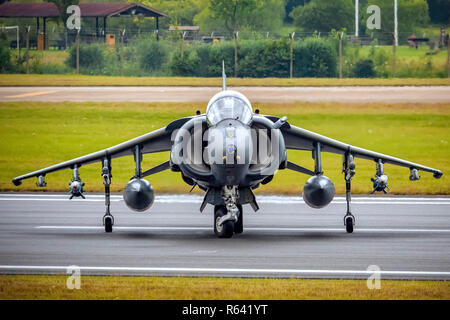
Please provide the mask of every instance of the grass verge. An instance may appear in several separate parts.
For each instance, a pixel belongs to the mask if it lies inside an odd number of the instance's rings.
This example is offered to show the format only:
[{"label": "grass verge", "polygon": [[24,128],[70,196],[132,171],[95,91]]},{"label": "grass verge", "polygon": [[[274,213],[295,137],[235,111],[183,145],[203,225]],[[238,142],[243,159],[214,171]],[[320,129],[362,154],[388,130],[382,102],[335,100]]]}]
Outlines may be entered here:
[{"label": "grass verge", "polygon": [[295,279],[252,279],[228,278],[147,277],[93,276],[82,276],[80,289],[69,290],[66,286],[67,276],[25,275],[1,275],[0,280],[0,299],[109,299],[192,300],[196,299],[205,300],[227,300],[256,299],[260,300],[341,299],[441,299],[450,300],[450,281],[404,281],[382,280],[380,290],[369,290],[365,280],[317,280]]},{"label": "grass verge", "polygon": [[[36,102],[9,102],[0,104],[0,191],[37,191],[34,179],[25,180],[19,188],[10,183],[13,177],[73,158],[109,147],[164,126],[175,119],[195,114],[196,109],[203,110],[204,106],[194,103],[92,103],[66,102],[58,103]],[[391,104],[376,103],[368,104],[318,103],[297,102],[289,104],[263,103],[254,104],[263,114],[287,115],[290,123],[354,145],[440,169],[445,175],[439,180],[434,179],[431,174],[423,173],[420,182],[410,182],[408,169],[390,165],[385,165],[385,173],[389,175],[390,186],[392,194],[450,194],[450,103],[438,104],[409,103]],[[267,193],[300,194],[308,176],[286,170],[280,170],[271,183],[259,188],[257,192]],[[164,171],[148,178],[157,192],[188,192],[190,188],[182,180],[179,173]],[[375,173],[375,163],[356,158],[356,174],[352,186],[352,192],[365,195],[371,191],[370,179]],[[112,192],[120,192],[134,173],[134,162],[131,156],[113,160]],[[341,170],[341,156],[323,153],[324,174],[334,181],[337,193],[344,193],[345,185]],[[102,192],[104,188],[100,176],[100,163],[83,166],[80,170],[81,177],[86,184],[85,191]],[[67,185],[72,175],[70,169],[50,174],[46,177],[48,185],[46,191],[67,191]],[[310,152],[289,150],[288,160],[312,169],[314,165]],[[145,170],[166,161],[170,154],[164,153],[144,155],[143,168]]]},{"label": "grass verge", "polygon": [[[172,77],[134,77],[112,76],[66,75],[14,74],[0,74],[0,86],[195,86],[220,87],[222,83],[221,78]],[[412,78],[375,78],[371,79],[351,78],[342,79],[332,78],[295,78],[291,79],[285,78],[228,78],[228,86],[267,86],[291,87],[298,86],[446,86],[450,85],[450,79],[446,78],[428,78],[424,79]]]}]

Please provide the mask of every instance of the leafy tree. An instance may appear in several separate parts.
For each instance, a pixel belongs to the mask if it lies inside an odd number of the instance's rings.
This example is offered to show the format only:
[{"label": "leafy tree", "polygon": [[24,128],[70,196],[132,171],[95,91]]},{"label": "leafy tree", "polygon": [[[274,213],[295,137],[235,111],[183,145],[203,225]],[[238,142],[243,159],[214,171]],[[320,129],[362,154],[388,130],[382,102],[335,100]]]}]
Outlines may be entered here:
[{"label": "leafy tree", "polygon": [[239,70],[241,76],[248,77],[289,77],[290,47],[287,39],[281,39],[279,40],[270,40],[250,41],[248,48],[243,49]]},{"label": "leafy tree", "polygon": [[69,16],[66,12],[68,6],[72,5],[76,5],[80,2],[77,0],[47,0],[45,1],[53,3],[57,6],[60,13],[60,19],[59,21],[63,23],[65,26],[66,21]]},{"label": "leafy tree", "polygon": [[354,76],[358,78],[371,78],[375,77],[376,73],[375,75],[374,65],[373,61],[369,59],[364,59],[359,61],[355,64],[353,72],[354,72]]},{"label": "leafy tree", "polygon": [[[427,0],[403,0],[398,2],[398,28],[399,32],[413,32],[416,26],[425,26],[429,21]],[[394,1],[390,0],[368,0],[366,5],[378,5],[381,10],[381,30],[378,32],[385,33],[392,33],[394,30]],[[364,16],[363,23],[365,24],[366,19],[368,18],[364,10]]]},{"label": "leafy tree", "polygon": [[303,6],[310,2],[310,0],[285,0],[285,9],[286,15],[284,19],[284,22],[287,23],[292,23],[293,21],[292,16],[291,18],[290,14],[295,7],[299,6]]},{"label": "leafy tree", "polygon": [[303,30],[311,32],[316,31],[321,31],[328,32],[335,28],[337,30],[345,28],[350,29],[354,22],[354,6],[351,0],[335,0],[331,1],[327,0],[310,0],[312,1],[303,6],[298,6],[291,12],[291,16],[294,20],[294,25],[303,29]]},{"label": "leafy tree", "polygon": [[274,33],[281,29],[283,25],[283,19],[286,14],[283,0],[263,0],[263,5],[259,7],[246,18],[248,27],[252,30],[265,32],[269,31]]},{"label": "leafy tree", "polygon": [[200,25],[202,30],[209,31],[225,31],[231,35],[236,31],[254,30],[261,31],[275,31],[281,27],[283,18],[285,13],[283,0],[207,0],[208,4],[193,20]]},{"label": "leafy tree", "polygon": [[195,15],[199,13],[201,9],[207,5],[207,2],[204,0],[138,0],[137,2],[147,5],[161,11],[165,12],[169,17],[171,24],[180,25],[193,25]]},{"label": "leafy tree", "polygon": [[167,62],[168,53],[168,49],[163,41],[147,40],[143,40],[138,42],[136,46],[139,63],[140,67],[145,71],[154,71],[159,69],[163,65]]},{"label": "leafy tree", "polygon": [[169,63],[169,68],[172,74],[176,76],[191,76],[195,75],[198,68],[201,62],[198,56],[194,50],[190,51],[184,51],[182,52],[178,51],[173,54]]},{"label": "leafy tree", "polygon": [[0,38],[0,62],[1,60],[0,69],[0,73],[6,73],[10,71],[11,71],[12,67],[11,60],[11,56],[8,42],[5,38],[1,37]]},{"label": "leafy tree", "polygon": [[308,38],[294,46],[294,77],[335,77],[337,72],[337,56],[336,51],[332,44],[327,40],[316,38]]},{"label": "leafy tree", "polygon": [[[83,68],[86,73],[93,74],[102,70],[104,66],[104,46],[97,44],[81,44],[79,50],[79,64],[81,68]],[[69,55],[64,63],[69,67],[76,68],[76,46],[72,46],[69,52]]]},{"label": "leafy tree", "polygon": [[246,19],[252,12],[262,5],[262,1],[258,0],[210,0],[210,4],[209,8],[213,19],[223,22],[227,31],[231,34],[236,31],[242,26],[246,23]]},{"label": "leafy tree", "polygon": [[208,45],[209,50],[209,58],[207,63],[203,62],[203,64],[206,64],[208,70],[206,74],[209,76],[220,77],[222,73],[222,61],[224,61],[227,74],[232,76],[234,73],[234,43],[229,41],[218,43],[212,46]]},{"label": "leafy tree", "polygon": [[427,0],[428,5],[429,9],[429,13],[430,19],[432,23],[438,23],[448,25],[450,24],[450,1],[448,0]]}]

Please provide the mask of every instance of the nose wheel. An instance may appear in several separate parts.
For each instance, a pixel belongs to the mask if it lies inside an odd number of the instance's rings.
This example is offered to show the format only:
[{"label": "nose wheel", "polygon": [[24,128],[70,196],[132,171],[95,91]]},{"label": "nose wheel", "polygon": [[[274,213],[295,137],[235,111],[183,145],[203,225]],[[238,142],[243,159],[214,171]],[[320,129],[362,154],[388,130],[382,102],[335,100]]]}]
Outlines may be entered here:
[{"label": "nose wheel", "polygon": [[231,220],[228,220],[222,223],[220,223],[222,217],[223,217],[227,214],[227,210],[225,206],[215,206],[214,221],[214,231],[217,237],[222,238],[230,238],[233,236],[235,223]]}]

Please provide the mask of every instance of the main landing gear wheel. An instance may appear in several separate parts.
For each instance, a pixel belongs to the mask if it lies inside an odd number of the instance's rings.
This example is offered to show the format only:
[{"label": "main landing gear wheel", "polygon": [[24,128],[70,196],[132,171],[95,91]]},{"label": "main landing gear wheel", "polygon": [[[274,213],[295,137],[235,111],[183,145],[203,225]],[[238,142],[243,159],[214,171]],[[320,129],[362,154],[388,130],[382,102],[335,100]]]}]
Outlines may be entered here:
[{"label": "main landing gear wheel", "polygon": [[214,223],[214,231],[218,238],[230,238],[233,236],[234,230],[234,222],[230,220],[226,221],[221,225],[218,223],[221,217],[227,214],[227,210],[225,206],[215,206]]},{"label": "main landing gear wheel", "polygon": [[243,233],[243,210],[242,205],[237,205],[239,212],[238,221],[234,223],[234,232],[235,234],[239,234]]},{"label": "main landing gear wheel", "polygon": [[354,222],[354,218],[351,216],[346,216],[344,220],[347,233],[352,233],[353,231]]},{"label": "main landing gear wheel", "polygon": [[104,222],[105,232],[109,233],[112,232],[113,220],[114,219],[110,216],[107,216],[104,218]]}]

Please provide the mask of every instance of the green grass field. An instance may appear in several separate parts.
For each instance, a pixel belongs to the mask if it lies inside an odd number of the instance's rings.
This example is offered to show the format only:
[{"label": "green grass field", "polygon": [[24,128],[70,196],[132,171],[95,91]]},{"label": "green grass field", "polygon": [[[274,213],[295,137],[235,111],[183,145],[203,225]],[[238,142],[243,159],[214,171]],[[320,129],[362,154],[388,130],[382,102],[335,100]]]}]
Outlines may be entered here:
[{"label": "green grass field", "polygon": [[[0,86],[195,86],[220,87],[222,83],[222,78],[173,77],[140,77],[106,76],[76,75],[72,74],[63,75],[18,74],[0,74]],[[277,86],[282,87],[305,86],[446,86],[450,85],[450,79],[446,78],[388,78],[390,79],[379,78],[368,79],[352,78],[341,79],[333,78],[230,78],[226,79],[229,86]]]},{"label": "green grass field", "polygon": [[[26,180],[19,188],[10,183],[13,177],[114,145],[164,126],[174,119],[195,114],[196,109],[204,111],[206,103],[79,103],[9,102],[0,104],[0,191],[36,191],[35,179]],[[450,194],[450,150],[449,146],[450,128],[450,104],[379,104],[307,103],[300,102],[289,104],[254,104],[263,114],[287,115],[290,123],[354,145],[395,156],[442,170],[445,176],[438,180],[423,172],[420,182],[409,182],[409,169],[386,165],[385,172],[389,175],[391,192],[395,194]],[[257,192],[267,193],[300,194],[308,176],[281,169],[270,184],[260,187]],[[183,183],[179,173],[164,171],[148,178],[157,192],[189,192],[189,186]],[[134,173],[134,162],[131,156],[113,160],[112,191],[121,192]],[[356,159],[356,174],[352,188],[354,193],[366,194],[371,191],[370,178],[375,174],[375,164],[370,161]],[[325,153],[323,157],[324,172],[335,184],[337,193],[343,193],[345,188],[344,179],[341,173],[341,156]],[[90,164],[81,168],[80,173],[88,192],[101,192],[103,187],[100,175],[100,164]],[[50,174],[46,178],[49,187],[38,190],[66,191],[73,172],[67,170]],[[313,163],[310,152],[298,151],[288,151],[288,159],[312,169]],[[145,170],[169,159],[167,153],[144,155],[143,168]]]},{"label": "green grass field", "polygon": [[[446,78],[449,72],[447,68],[448,55],[447,50],[436,48],[432,50],[426,45],[421,45],[418,49],[402,46],[397,47],[396,52],[396,77],[401,78],[435,78]],[[354,47],[348,48],[353,52],[344,58],[350,63],[356,59],[355,54],[361,59],[370,59],[374,61],[375,67],[378,77],[384,76],[389,77],[393,77],[393,50],[392,46],[387,46],[373,47],[365,46],[360,48]]]},{"label": "green grass field", "polygon": [[[410,62],[408,61],[418,61],[428,57],[433,60],[435,64],[444,66],[447,61],[447,52],[445,48],[441,50],[436,54],[432,55],[427,55],[427,53],[433,52],[438,49],[431,50],[427,45],[420,45],[418,49],[407,47],[409,46],[398,46],[396,50],[397,59],[400,61]],[[391,59],[393,55],[393,50],[392,46],[380,46],[375,49],[383,50],[386,55]],[[370,58],[370,54],[371,46],[364,46],[360,48],[360,55],[366,58]]]},{"label": "green grass field", "polygon": [[450,300],[450,281],[400,281],[382,280],[380,290],[369,290],[365,280],[315,280],[293,279],[253,279],[231,278],[138,277],[126,277],[108,276],[104,277],[82,276],[80,290],[69,290],[66,286],[67,276],[24,276],[0,275],[0,300],[25,299],[112,299],[191,300],[237,300],[246,299],[270,300],[329,299],[434,299]]}]

